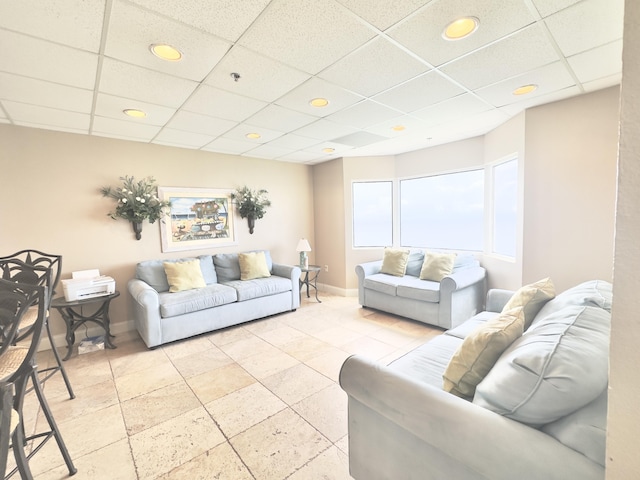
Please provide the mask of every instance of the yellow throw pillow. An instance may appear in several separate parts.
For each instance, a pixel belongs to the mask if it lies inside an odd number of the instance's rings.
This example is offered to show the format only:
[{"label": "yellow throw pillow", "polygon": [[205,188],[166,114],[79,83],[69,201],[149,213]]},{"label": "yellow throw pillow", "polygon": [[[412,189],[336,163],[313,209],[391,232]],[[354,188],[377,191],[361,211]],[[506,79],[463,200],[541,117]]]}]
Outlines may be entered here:
[{"label": "yellow throw pillow", "polygon": [[407,249],[400,249],[385,247],[382,265],[380,273],[383,273],[401,277],[405,275],[409,255],[410,251]]},{"label": "yellow throw pillow", "polygon": [[473,398],[476,387],[489,372],[504,351],[518,338],[524,333],[524,307],[518,307],[504,313],[480,326],[469,334],[455,352],[443,374],[443,390],[469,400]]},{"label": "yellow throw pillow", "polygon": [[422,280],[429,280],[439,282],[446,276],[450,275],[452,272],[456,256],[456,254],[433,253],[427,252],[425,255],[419,278]]},{"label": "yellow throw pillow", "polygon": [[267,263],[265,254],[262,252],[251,252],[238,254],[241,276],[241,280],[249,280],[259,278],[270,277],[271,275]]},{"label": "yellow throw pillow", "polygon": [[206,285],[200,266],[200,261],[196,259],[191,261],[179,262],[163,262],[164,268],[170,288],[169,291],[173,293],[185,290],[205,287]]},{"label": "yellow throw pillow", "polygon": [[555,288],[550,278],[546,278],[534,283],[519,288],[501,311],[505,312],[521,305],[524,309],[525,319],[524,329],[526,330],[531,324],[536,315],[547,302],[555,297]]}]

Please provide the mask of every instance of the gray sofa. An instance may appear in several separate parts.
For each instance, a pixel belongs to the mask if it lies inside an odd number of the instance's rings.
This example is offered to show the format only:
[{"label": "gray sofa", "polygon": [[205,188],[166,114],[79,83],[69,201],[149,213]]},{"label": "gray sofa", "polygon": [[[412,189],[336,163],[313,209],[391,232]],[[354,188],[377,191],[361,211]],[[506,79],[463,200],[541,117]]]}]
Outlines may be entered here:
[{"label": "gray sofa", "polygon": [[341,369],[340,384],[348,395],[350,473],[356,480],[397,479],[454,479],[529,480],[604,479],[608,373],[608,349],[613,286],[605,281],[592,281],[581,284],[558,295],[542,307],[527,330],[508,347],[477,387],[472,402],[443,391],[442,377],[451,357],[468,333],[501,311],[513,293],[502,290],[489,290],[486,310],[462,325],[435,338],[385,367],[359,355],[348,358]]},{"label": "gray sofa", "polygon": [[457,326],[482,309],[486,294],[486,271],[471,254],[457,254],[452,273],[438,282],[418,279],[424,258],[424,253],[419,250],[410,253],[405,275],[401,277],[380,273],[382,260],[364,263],[356,266],[356,272],[358,279],[358,295],[360,305],[398,315],[447,329]]},{"label": "gray sofa", "polygon": [[195,258],[184,258],[172,260],[153,260],[141,262],[136,266],[136,277],[128,282],[128,290],[132,299],[135,326],[146,345],[150,348],[170,342],[283,312],[296,310],[300,305],[299,288],[299,279],[301,272],[299,267],[273,263],[269,251],[264,251],[271,277],[240,281],[241,276],[238,253],[205,255],[197,257],[207,287],[171,293],[163,265],[167,261],[173,262],[191,260]]}]

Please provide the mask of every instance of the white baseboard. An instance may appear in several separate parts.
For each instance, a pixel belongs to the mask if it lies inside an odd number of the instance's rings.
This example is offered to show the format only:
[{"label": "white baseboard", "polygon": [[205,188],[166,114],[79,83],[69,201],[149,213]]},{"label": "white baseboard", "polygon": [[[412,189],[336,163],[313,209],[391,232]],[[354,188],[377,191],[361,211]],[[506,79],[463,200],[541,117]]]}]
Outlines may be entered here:
[{"label": "white baseboard", "polygon": [[[126,322],[121,322],[109,325],[112,334],[118,336],[114,341],[117,347],[118,341],[129,341],[139,336],[135,328],[133,320]],[[97,325],[87,324],[89,328],[80,327],[76,332],[76,340],[75,344],[86,337],[104,335],[104,329]],[[53,334],[53,341],[61,355],[64,356],[66,353],[67,341],[66,343],[65,333]],[[51,346],[48,335],[44,332],[39,346],[38,351],[50,350]]]},{"label": "white baseboard", "polygon": [[320,292],[325,292],[332,295],[347,297],[352,297],[358,295],[358,289],[345,289],[329,285],[319,283],[318,288]]}]

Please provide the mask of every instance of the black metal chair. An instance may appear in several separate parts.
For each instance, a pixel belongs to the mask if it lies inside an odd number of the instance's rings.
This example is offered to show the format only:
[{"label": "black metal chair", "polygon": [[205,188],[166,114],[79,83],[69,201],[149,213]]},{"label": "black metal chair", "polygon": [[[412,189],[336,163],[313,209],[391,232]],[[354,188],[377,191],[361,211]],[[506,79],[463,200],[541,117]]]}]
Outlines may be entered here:
[{"label": "black metal chair", "polygon": [[[32,478],[28,463],[29,459],[39,451],[49,439],[54,437],[71,476],[77,472],[44,395],[36,363],[36,354],[42,335],[49,306],[49,297],[47,285],[51,282],[51,269],[27,265],[17,260],[10,260],[12,264],[18,265],[22,263],[22,270],[12,269],[15,277],[9,280],[0,278],[0,323],[1,327],[0,346],[0,380],[14,383],[15,389],[12,406],[18,413],[20,424],[12,436],[12,444],[17,466],[5,478],[10,477],[19,471],[21,478]],[[49,426],[49,430],[24,437],[25,429],[23,411],[24,400],[29,380],[33,382],[33,387],[43,413]],[[29,310],[35,308],[37,312],[35,320],[30,326],[25,327],[22,320]],[[31,452],[27,456],[24,450],[26,443],[34,440]],[[16,277],[30,280],[26,283],[15,282]],[[19,336],[23,341],[17,344]]]},{"label": "black metal chair", "polygon": [[[49,303],[54,296],[56,288],[59,282],[62,270],[62,256],[42,252],[37,250],[29,249],[25,249],[8,256],[0,257],[0,261],[17,259],[20,260],[28,265],[45,267],[51,269],[52,284],[49,290]],[[62,376],[71,399],[75,398],[74,392],[63,364],[62,360],[54,343],[49,321],[49,311],[45,320],[45,325],[50,345],[57,365],[39,370],[41,377],[42,384],[59,370]],[[22,322],[28,323],[33,320],[33,314],[27,314]],[[0,277],[5,278],[5,272],[3,271]]]},{"label": "black metal chair", "polygon": [[8,382],[0,382],[0,473],[3,479],[5,478],[9,450],[11,443],[11,438],[19,425],[19,416],[13,408],[13,397],[14,387],[12,383]]}]

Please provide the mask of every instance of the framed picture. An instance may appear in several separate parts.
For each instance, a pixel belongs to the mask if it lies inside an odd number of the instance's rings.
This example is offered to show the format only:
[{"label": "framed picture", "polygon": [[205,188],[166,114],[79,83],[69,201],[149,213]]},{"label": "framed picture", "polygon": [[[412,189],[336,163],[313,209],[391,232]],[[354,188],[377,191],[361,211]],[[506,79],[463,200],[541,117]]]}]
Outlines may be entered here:
[{"label": "framed picture", "polygon": [[161,229],[162,252],[167,252],[225,246],[237,244],[231,196],[232,190],[194,188],[158,187],[158,195],[161,200],[171,201],[170,214],[160,223]]}]

